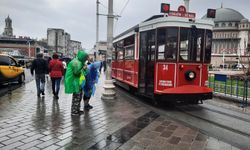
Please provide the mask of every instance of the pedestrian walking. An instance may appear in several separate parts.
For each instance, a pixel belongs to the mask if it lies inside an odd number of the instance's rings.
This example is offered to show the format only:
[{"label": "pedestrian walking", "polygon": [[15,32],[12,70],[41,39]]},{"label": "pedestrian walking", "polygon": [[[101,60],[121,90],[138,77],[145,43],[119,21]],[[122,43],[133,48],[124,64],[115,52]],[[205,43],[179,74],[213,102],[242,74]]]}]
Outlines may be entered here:
[{"label": "pedestrian walking", "polygon": [[89,103],[91,96],[94,95],[96,87],[95,88],[95,84],[98,82],[99,74],[99,70],[101,63],[99,60],[98,62],[94,62],[88,65],[86,75],[86,81],[84,86],[83,87],[84,94],[83,98],[84,102],[84,109],[87,110],[91,109],[94,107],[89,104]]},{"label": "pedestrian walking", "polygon": [[101,74],[103,63],[104,62],[100,61],[100,65],[99,72]]},{"label": "pedestrian walking", "polygon": [[106,64],[106,60],[104,60],[103,63],[103,69],[104,67],[103,72],[106,72],[106,66],[107,68]]},{"label": "pedestrian walking", "polygon": [[33,60],[31,67],[31,74],[33,77],[34,73],[35,70],[35,76],[37,91],[37,95],[39,98],[41,93],[43,97],[45,94],[45,75],[48,71],[48,65],[46,60],[44,58],[43,60],[43,55],[44,54],[40,53],[38,55],[37,53],[36,59]]},{"label": "pedestrian walking", "polygon": [[63,75],[64,69],[62,62],[58,59],[58,55],[56,53],[54,54],[53,54],[52,58],[54,58],[50,61],[49,66],[50,76],[52,84],[52,91],[55,99],[59,99],[58,93],[59,95],[60,85],[61,79]]},{"label": "pedestrian walking", "polygon": [[79,84],[81,72],[85,63],[88,58],[88,54],[82,50],[79,50],[75,58],[68,64],[64,80],[65,88],[65,93],[70,94],[72,94],[72,99],[71,114],[74,115],[80,115],[80,103],[82,98],[82,94],[80,84]]},{"label": "pedestrian walking", "polygon": [[[49,69],[48,71],[45,75],[47,81],[49,81]],[[52,59],[53,58],[49,57],[47,59],[47,64],[49,64]],[[45,58],[45,60],[46,60],[46,59]]]}]

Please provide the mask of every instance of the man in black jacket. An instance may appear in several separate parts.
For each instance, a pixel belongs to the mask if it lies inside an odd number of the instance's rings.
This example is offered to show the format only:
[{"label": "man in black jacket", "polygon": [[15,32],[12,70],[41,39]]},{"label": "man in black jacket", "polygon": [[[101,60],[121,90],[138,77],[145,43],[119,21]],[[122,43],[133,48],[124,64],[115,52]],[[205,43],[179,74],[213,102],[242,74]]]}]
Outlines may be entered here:
[{"label": "man in black jacket", "polygon": [[34,69],[35,71],[35,76],[37,91],[37,95],[39,98],[41,93],[43,97],[45,94],[44,92],[45,88],[44,90],[45,84],[45,74],[48,73],[48,64],[46,60],[44,58],[43,60],[43,55],[44,54],[40,53],[36,56],[37,58],[33,60],[31,68],[31,73],[33,77],[34,73]]}]

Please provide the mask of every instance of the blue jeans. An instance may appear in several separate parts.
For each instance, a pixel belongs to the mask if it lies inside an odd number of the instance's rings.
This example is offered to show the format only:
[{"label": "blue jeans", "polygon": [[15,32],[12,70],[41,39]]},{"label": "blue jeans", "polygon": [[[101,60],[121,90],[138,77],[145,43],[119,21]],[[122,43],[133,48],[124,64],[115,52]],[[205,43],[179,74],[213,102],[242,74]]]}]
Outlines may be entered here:
[{"label": "blue jeans", "polygon": [[51,78],[52,84],[52,91],[54,96],[58,96],[60,88],[61,77],[57,78]]},{"label": "blue jeans", "polygon": [[37,95],[40,95],[41,92],[44,92],[45,87],[44,89],[45,85],[45,74],[36,74],[35,76],[37,91]]}]

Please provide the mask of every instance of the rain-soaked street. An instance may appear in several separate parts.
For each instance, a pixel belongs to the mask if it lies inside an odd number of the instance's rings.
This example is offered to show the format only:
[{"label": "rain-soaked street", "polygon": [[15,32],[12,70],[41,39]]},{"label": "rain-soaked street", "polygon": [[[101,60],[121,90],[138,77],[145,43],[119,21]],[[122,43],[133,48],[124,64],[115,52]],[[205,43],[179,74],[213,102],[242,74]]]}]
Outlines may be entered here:
[{"label": "rain-soaked street", "polygon": [[[206,104],[188,107],[184,106],[179,108],[180,110],[151,106],[122,91],[121,89],[117,89],[117,100],[101,100],[102,88],[104,79],[104,75],[102,75],[97,87],[97,91],[90,103],[95,107],[89,111],[84,111],[84,115],[71,117],[70,113],[71,103],[71,96],[64,93],[64,86],[61,85],[59,100],[54,99],[51,91],[50,80],[46,83],[46,92],[44,98],[36,98],[35,80],[23,85],[19,88],[13,91],[11,95],[6,94],[0,98],[0,149],[6,150],[11,149],[46,149],[50,150],[59,149],[120,149],[118,150],[155,149],[163,150],[170,149],[189,149],[198,150],[207,149],[211,150],[232,149],[247,149],[249,145],[238,145],[234,142],[231,142],[236,139],[229,137],[225,138],[226,134],[222,132],[215,134],[219,129],[213,125],[211,121],[203,122],[197,118],[205,118],[209,119],[212,115],[217,115],[219,120],[221,116],[207,112],[216,106]],[[194,119],[190,119],[187,114],[183,114],[183,111],[193,113],[192,117],[200,115]],[[237,122],[233,121],[232,127],[237,129]],[[243,127],[242,132],[249,131],[247,126]],[[247,117],[240,121],[250,121]],[[220,129],[227,125],[219,125]],[[245,143],[244,138],[241,143]],[[236,138],[242,138],[237,135]],[[228,130],[228,128],[222,130]]]}]

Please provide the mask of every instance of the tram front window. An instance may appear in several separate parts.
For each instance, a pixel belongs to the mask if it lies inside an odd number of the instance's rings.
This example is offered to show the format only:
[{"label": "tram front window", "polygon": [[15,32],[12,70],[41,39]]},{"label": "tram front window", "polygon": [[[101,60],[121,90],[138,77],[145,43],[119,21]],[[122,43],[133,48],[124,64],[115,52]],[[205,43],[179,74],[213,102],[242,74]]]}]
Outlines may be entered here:
[{"label": "tram front window", "polygon": [[202,51],[204,40],[204,30],[193,28],[181,28],[180,33],[180,45],[179,60],[182,61],[186,61],[201,62],[203,57],[202,58],[203,51]]},{"label": "tram front window", "polygon": [[160,60],[169,60],[171,61],[176,60],[176,54],[178,46],[178,28],[172,27],[168,27],[170,28],[162,28],[158,29],[158,54],[157,59]]}]

